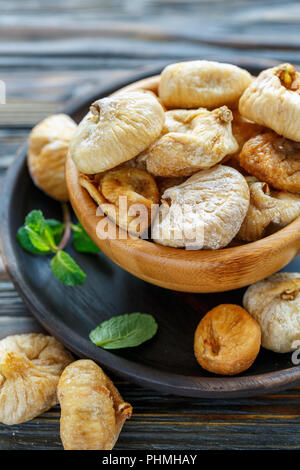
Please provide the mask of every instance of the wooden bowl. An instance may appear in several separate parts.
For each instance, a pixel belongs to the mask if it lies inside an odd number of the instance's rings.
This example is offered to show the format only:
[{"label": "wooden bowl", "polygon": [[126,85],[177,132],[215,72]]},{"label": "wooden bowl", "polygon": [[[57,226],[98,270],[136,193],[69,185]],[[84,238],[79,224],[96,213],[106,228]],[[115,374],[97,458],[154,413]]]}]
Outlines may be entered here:
[{"label": "wooden bowl", "polygon": [[[220,292],[240,288],[258,281],[281,269],[297,255],[300,249],[300,217],[286,227],[272,235],[258,241],[239,246],[212,251],[205,250],[193,251],[162,246],[149,241],[136,238],[100,240],[96,234],[96,226],[103,216],[96,215],[96,205],[85,189],[81,187],[78,181],[78,172],[72,160],[68,157],[66,168],[66,176],[70,199],[73,209],[87,232],[104,253],[112,260],[121,267],[139,278],[156,285],[169,289],[186,292],[201,293]],[[145,89],[157,92],[159,76],[153,76],[136,82],[117,91],[116,93],[127,90]]]}]

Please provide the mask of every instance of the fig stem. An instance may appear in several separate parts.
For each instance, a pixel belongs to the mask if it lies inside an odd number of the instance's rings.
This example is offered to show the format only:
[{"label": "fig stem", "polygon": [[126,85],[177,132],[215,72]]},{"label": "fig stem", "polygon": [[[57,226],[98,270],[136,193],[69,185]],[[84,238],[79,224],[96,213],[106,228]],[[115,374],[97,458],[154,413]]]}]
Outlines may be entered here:
[{"label": "fig stem", "polygon": [[57,248],[57,251],[62,250],[64,249],[67,244],[71,234],[71,229],[70,225],[71,219],[70,211],[68,203],[64,202],[61,204],[62,208],[63,216],[64,232],[63,236]]}]

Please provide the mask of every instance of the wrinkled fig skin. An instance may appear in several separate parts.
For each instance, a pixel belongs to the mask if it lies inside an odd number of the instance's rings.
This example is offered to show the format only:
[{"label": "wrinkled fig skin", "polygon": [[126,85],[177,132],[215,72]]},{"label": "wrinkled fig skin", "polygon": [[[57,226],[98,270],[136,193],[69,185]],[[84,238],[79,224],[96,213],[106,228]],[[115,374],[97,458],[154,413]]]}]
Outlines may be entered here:
[{"label": "wrinkled fig skin", "polygon": [[120,196],[125,196],[127,199],[128,205],[135,204],[143,204],[150,209],[152,203],[158,203],[159,198],[158,189],[156,184],[154,178],[145,171],[137,168],[125,167],[122,168],[111,170],[105,173],[102,178],[99,186],[104,197],[110,202],[118,205]]},{"label": "wrinkled fig skin", "polygon": [[61,412],[60,431],[63,444],[65,450],[110,450],[114,447],[126,419],[130,418],[132,413],[132,406],[124,401],[116,388],[100,367],[90,360],[78,360],[66,368],[63,373],[59,382],[58,389],[58,396],[61,407]]},{"label": "wrinkled fig skin", "polygon": [[[150,225],[155,212],[154,204],[159,204],[159,191],[156,183],[153,177],[145,171],[138,168],[127,166],[123,166],[106,172],[102,175],[94,176],[80,175],[79,182],[88,192],[91,197],[98,205],[104,214],[118,226],[136,236],[141,235]],[[126,209],[125,211],[124,202],[126,203]]]},{"label": "wrinkled fig skin", "polygon": [[261,182],[254,177],[248,176],[246,180],[249,186],[250,194],[250,206],[237,237],[241,240],[250,242],[257,240],[263,237],[267,228],[272,224],[278,228],[284,227],[300,216],[300,195],[286,192],[273,190],[267,183]]},{"label": "wrinkled fig skin", "polygon": [[170,64],[162,71],[159,89],[159,96],[165,106],[171,108],[196,108],[200,107],[211,108],[215,108],[225,105],[235,105],[246,88],[250,85],[252,78],[248,72],[236,66],[229,64],[202,60]]},{"label": "wrinkled fig skin", "polygon": [[277,189],[294,193],[300,193],[300,143],[289,140],[276,134],[275,132],[269,131],[255,136],[248,140],[244,145],[239,157],[239,164],[250,174],[256,176],[259,180],[267,183]]},{"label": "wrinkled fig skin", "polygon": [[200,249],[217,249],[227,246],[239,231],[249,206],[249,189],[245,178],[233,168],[222,165],[218,165],[210,169],[198,172],[178,186],[171,187],[166,190],[162,197],[163,204],[154,221],[152,233],[152,237],[155,242],[163,245],[181,248]]},{"label": "wrinkled fig skin", "polygon": [[277,134],[300,143],[300,129],[299,125],[300,115],[300,98],[299,89],[300,75],[291,64],[282,64],[271,69],[263,70],[244,92],[239,102],[239,111],[245,117],[257,123],[274,130]]},{"label": "wrinkled fig skin", "polygon": [[97,101],[91,105],[91,110],[81,122],[70,143],[70,154],[79,171],[85,174],[94,174],[111,169],[135,157],[151,145],[160,135],[165,119],[163,108],[154,94],[146,91],[122,93]]},{"label": "wrinkled fig skin", "polygon": [[9,336],[0,341],[0,422],[9,425],[19,424],[30,420],[46,411],[58,403],[56,391],[60,375],[64,369],[73,359],[70,353],[65,350],[64,347],[53,338],[42,334],[21,334],[23,335]]},{"label": "wrinkled fig skin", "polygon": [[244,295],[243,302],[244,306],[260,325],[262,333],[262,347],[278,353],[288,353],[298,348],[297,342],[300,338],[300,273],[277,273],[264,280],[249,286]]},{"label": "wrinkled fig skin", "polygon": [[175,110],[166,112],[166,119],[162,137],[151,146],[149,150],[145,152],[147,170],[155,176],[172,177],[189,176],[200,170],[210,168],[220,162],[226,155],[234,153],[238,150],[238,145],[232,134],[231,124],[232,118],[232,112],[225,106],[212,111],[202,108],[195,110]]},{"label": "wrinkled fig skin", "polygon": [[259,325],[249,314],[248,312],[238,305],[226,304],[222,304],[209,311],[201,320],[195,332],[194,345],[194,350],[197,361],[204,369],[217,374],[226,375],[235,375],[248,369],[252,364],[257,356],[260,349],[261,339],[261,333]]},{"label": "wrinkled fig skin", "polygon": [[34,127],[30,134],[29,141],[28,160],[28,167],[32,178],[35,184],[47,194],[57,200],[64,201],[68,201],[68,193],[65,178],[65,163],[69,148],[70,141],[77,127],[75,123],[69,116],[62,114],[57,114],[47,118]]}]

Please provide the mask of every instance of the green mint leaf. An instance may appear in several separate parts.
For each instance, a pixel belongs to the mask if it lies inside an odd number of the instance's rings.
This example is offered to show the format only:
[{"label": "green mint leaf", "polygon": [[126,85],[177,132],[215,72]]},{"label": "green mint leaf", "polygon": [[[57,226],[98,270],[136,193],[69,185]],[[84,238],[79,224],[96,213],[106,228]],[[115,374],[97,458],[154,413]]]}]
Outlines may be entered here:
[{"label": "green mint leaf", "polygon": [[31,242],[28,234],[24,226],[18,230],[17,235],[17,239],[22,248],[31,253],[36,254],[45,254],[50,253],[50,252],[49,248],[47,252],[38,250]]},{"label": "green mint leaf", "polygon": [[62,250],[59,250],[56,254],[52,259],[50,265],[53,272],[56,277],[64,284],[69,286],[73,286],[80,285],[84,283],[86,278],[86,275],[81,269],[70,255]]},{"label": "green mint leaf", "polygon": [[44,230],[43,237],[46,242],[47,242],[51,249],[51,250],[55,252],[57,247],[57,246],[55,242],[53,234],[50,227],[47,225],[46,225]]},{"label": "green mint leaf", "polygon": [[50,249],[50,247],[49,243],[45,240],[43,236],[37,233],[29,226],[25,225],[25,227],[24,228],[28,236],[31,243],[34,247],[36,249],[45,254],[45,253],[49,253]]},{"label": "green mint leaf", "polygon": [[50,228],[52,234],[56,245],[58,245],[60,242],[62,238],[64,231],[64,224],[59,221],[55,219],[46,219],[46,226]]},{"label": "green mint leaf", "polygon": [[47,254],[55,250],[55,242],[51,233],[45,233],[50,232],[50,228],[47,229],[46,222],[42,213],[40,210],[33,210],[26,216],[25,221],[25,225],[19,229],[17,234],[17,238],[21,246],[26,250],[32,253],[37,254]]},{"label": "green mint leaf", "polygon": [[91,253],[97,253],[101,250],[98,247],[92,240],[86,232],[81,224],[80,223],[76,225],[72,224],[71,227],[74,233],[73,236],[73,245],[74,249],[80,252]]},{"label": "green mint leaf", "polygon": [[42,211],[38,210],[33,210],[26,216],[25,221],[25,226],[27,226],[37,233],[42,233],[45,227],[45,220]]},{"label": "green mint leaf", "polygon": [[137,346],[150,339],[156,334],[158,326],[153,316],[149,314],[137,313],[132,313],[114,317],[102,323],[90,332],[89,339],[96,345],[106,349],[119,349]]}]

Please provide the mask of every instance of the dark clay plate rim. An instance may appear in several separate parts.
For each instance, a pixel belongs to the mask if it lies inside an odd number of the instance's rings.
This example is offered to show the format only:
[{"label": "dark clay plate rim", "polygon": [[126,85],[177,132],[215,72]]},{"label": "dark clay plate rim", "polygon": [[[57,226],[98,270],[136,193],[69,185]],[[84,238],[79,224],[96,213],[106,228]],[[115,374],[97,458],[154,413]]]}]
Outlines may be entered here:
[{"label": "dark clay plate rim", "polygon": [[[79,357],[87,357],[94,360],[119,375],[143,386],[178,395],[213,398],[220,398],[257,395],[263,393],[278,391],[300,384],[300,367],[294,367],[267,373],[250,376],[226,377],[196,377],[163,372],[148,366],[142,365],[118,356],[95,346],[88,339],[80,335],[67,326],[59,319],[55,315],[46,317],[43,305],[34,295],[22,274],[22,267],[18,265],[18,260],[11,240],[14,235],[10,230],[10,219],[12,215],[10,209],[11,202],[17,190],[16,182],[19,177],[26,169],[27,144],[18,152],[17,157],[7,172],[2,190],[2,202],[0,231],[3,247],[3,257],[5,266],[15,286],[28,308],[47,331]],[[71,115],[96,99],[107,95],[137,80],[159,73],[161,69],[157,69],[150,72],[137,75],[107,88],[102,87],[96,92],[73,102],[61,111]]]}]

